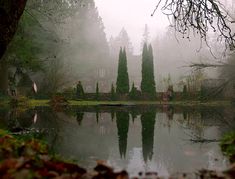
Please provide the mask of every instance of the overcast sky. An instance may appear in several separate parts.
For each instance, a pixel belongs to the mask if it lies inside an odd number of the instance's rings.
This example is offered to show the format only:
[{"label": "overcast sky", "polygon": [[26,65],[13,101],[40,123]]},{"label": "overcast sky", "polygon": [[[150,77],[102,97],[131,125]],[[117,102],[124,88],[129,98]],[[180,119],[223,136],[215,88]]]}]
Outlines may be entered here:
[{"label": "overcast sky", "polygon": [[140,46],[144,29],[145,24],[148,24],[149,28],[150,28],[151,38],[155,38],[156,36],[160,36],[166,27],[168,23],[167,18],[159,11],[151,18],[151,14],[159,0],[95,0],[97,6],[99,11],[99,13],[103,20],[105,27],[105,31],[107,35],[107,39],[109,40],[110,36],[117,36],[123,26],[127,31],[133,44],[135,53],[138,54],[140,51]]}]

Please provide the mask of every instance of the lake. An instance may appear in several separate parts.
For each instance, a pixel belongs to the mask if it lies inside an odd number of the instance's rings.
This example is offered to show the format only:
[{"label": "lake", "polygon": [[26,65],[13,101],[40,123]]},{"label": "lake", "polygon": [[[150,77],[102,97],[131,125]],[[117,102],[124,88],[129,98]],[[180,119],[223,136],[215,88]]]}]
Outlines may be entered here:
[{"label": "lake", "polygon": [[51,149],[66,159],[76,160],[80,166],[91,169],[95,166],[97,160],[102,160],[106,162],[117,170],[125,169],[133,176],[138,174],[141,170],[143,172],[152,171],[157,172],[163,176],[179,172],[192,172],[203,168],[221,170],[225,169],[228,165],[228,160],[221,153],[218,140],[226,133],[235,129],[235,109],[231,107],[195,107],[163,106],[138,106],[114,107],[107,106],[87,107],[73,107],[54,110],[44,107],[38,107],[34,109],[26,110],[13,109],[9,110],[0,109],[0,127],[11,131],[12,133],[19,134],[24,130],[34,133],[41,132],[39,136],[45,140],[49,145]]}]

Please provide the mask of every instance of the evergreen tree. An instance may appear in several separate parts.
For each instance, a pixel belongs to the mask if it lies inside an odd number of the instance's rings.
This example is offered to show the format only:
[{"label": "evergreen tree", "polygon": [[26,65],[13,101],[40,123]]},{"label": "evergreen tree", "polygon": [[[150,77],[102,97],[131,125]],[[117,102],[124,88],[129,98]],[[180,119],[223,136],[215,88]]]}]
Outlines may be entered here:
[{"label": "evergreen tree", "polygon": [[147,45],[148,44],[150,37],[149,33],[150,35],[149,29],[147,24],[145,24],[145,27],[143,35],[143,39],[141,45],[142,48],[146,42]]},{"label": "evergreen tree", "polygon": [[84,115],[84,112],[79,111],[78,110],[77,115],[76,119],[77,117],[77,121],[79,125],[80,126],[81,126]]},{"label": "evergreen tree", "polygon": [[153,111],[146,112],[141,115],[142,134],[142,145],[143,151],[142,149],[144,161],[147,162],[149,159],[151,162],[153,154],[154,138],[154,131],[156,116],[156,111],[153,110]]},{"label": "evergreen tree", "polygon": [[97,81],[96,86],[96,100],[99,100],[99,83]]},{"label": "evergreen tree", "polygon": [[188,93],[187,88],[187,86],[185,84],[183,87],[183,92],[182,92],[184,100],[186,98],[187,98]]},{"label": "evergreen tree", "polygon": [[147,46],[147,43],[145,43],[143,48],[142,59],[142,74],[141,89],[142,93],[147,94],[151,96],[155,96],[156,95],[156,91],[154,75],[154,71],[153,56],[153,52],[152,47],[151,45]]},{"label": "evergreen tree", "polygon": [[130,117],[128,112],[125,112],[121,111],[116,113],[116,122],[118,134],[119,148],[119,150],[121,158],[125,158],[126,156],[127,146],[127,142],[129,127],[129,123]]},{"label": "evergreen tree", "polygon": [[117,37],[111,37],[109,41],[111,55],[114,56],[116,56],[118,53],[120,47],[124,47],[124,46],[126,47],[126,51],[127,55],[133,55],[133,46],[130,40],[129,36],[127,32],[123,27],[122,29]]},{"label": "evergreen tree", "polygon": [[136,89],[134,82],[132,85],[132,87],[129,95],[131,99],[137,99],[139,94],[138,93],[137,87]]},{"label": "evergreen tree", "polygon": [[79,81],[76,88],[76,95],[78,99],[83,99],[84,97],[84,91],[81,81]]},{"label": "evergreen tree", "polygon": [[127,65],[127,60],[125,47],[123,50],[121,47],[119,54],[118,72],[118,73],[116,85],[116,92],[119,94],[124,94],[129,92],[129,79]]},{"label": "evergreen tree", "polygon": [[112,82],[111,91],[111,100],[115,100],[115,96],[116,98],[115,93],[115,89],[113,84]]}]

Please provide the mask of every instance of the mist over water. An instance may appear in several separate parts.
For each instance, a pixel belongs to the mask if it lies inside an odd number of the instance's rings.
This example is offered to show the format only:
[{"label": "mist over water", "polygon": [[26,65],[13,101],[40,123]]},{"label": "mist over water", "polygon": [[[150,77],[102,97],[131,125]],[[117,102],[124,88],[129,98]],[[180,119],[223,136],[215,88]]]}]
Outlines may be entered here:
[{"label": "mist over water", "polygon": [[[23,128],[34,132],[41,131],[41,137],[43,137],[52,149],[63,157],[76,160],[80,166],[92,169],[95,165],[97,160],[104,160],[117,170],[127,169],[131,176],[137,176],[140,171],[144,172],[153,171],[158,172],[160,176],[167,176],[179,172],[193,172],[200,169],[221,170],[225,169],[228,164],[227,159],[222,155],[217,142],[199,143],[190,140],[204,139],[220,139],[223,134],[234,129],[234,108],[222,108],[208,107],[203,109],[199,108],[178,107],[166,106],[164,107],[144,106],[138,107],[121,108],[115,107],[95,107],[84,108],[74,107],[69,109],[64,112],[54,112],[49,108],[37,108],[33,110],[29,110],[24,113],[18,114],[11,111],[1,111],[0,117],[4,119],[0,126],[14,132],[16,128]],[[5,113],[12,114],[7,120],[4,116]],[[37,121],[34,120],[34,113],[37,113]],[[225,119],[221,116],[227,117]]]}]

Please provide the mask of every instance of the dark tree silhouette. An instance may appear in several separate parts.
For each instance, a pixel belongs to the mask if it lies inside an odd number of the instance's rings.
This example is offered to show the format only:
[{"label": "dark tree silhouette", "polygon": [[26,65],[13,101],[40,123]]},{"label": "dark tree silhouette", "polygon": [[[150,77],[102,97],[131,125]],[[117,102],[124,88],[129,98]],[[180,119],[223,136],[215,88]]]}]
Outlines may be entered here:
[{"label": "dark tree silhouette", "polygon": [[113,84],[112,82],[111,89],[111,93],[110,91],[111,96],[111,100],[115,100],[116,96],[115,93],[115,89]]},{"label": "dark tree silhouette", "polygon": [[79,125],[80,126],[81,126],[84,115],[84,112],[78,111],[77,114],[77,118],[76,118]]},{"label": "dark tree silhouette", "polygon": [[154,130],[155,124],[156,112],[154,111],[150,112],[146,112],[141,115],[142,133],[142,143],[143,157],[145,162],[147,162],[147,160],[151,160],[152,158],[153,153],[154,137]]},{"label": "dark tree silhouette", "polygon": [[83,99],[85,94],[84,91],[81,81],[79,81],[76,87],[76,95],[78,99]]},{"label": "dark tree silhouette", "polygon": [[228,24],[233,23],[232,18],[227,14],[224,5],[220,1],[214,0],[167,0],[169,1],[164,0],[160,0],[152,14],[152,17],[156,11],[160,6],[163,13],[169,17],[167,18],[172,20],[171,23],[175,30],[181,33],[184,37],[188,38],[192,28],[194,34],[195,33],[200,35],[202,39],[207,40],[207,35],[210,29],[212,29],[219,34],[218,39],[225,41],[226,47],[234,47],[235,38],[235,34],[234,34]]},{"label": "dark tree silhouette", "polygon": [[129,113],[127,112],[117,112],[116,115],[117,120],[116,120],[118,132],[119,144],[119,149],[121,158],[124,157],[125,159],[127,147],[127,141],[129,126]]},{"label": "dark tree silhouette", "polygon": [[1,59],[5,52],[9,43],[10,43],[17,29],[17,28],[20,18],[24,11],[24,9],[26,5],[27,0],[0,0],[0,59]]},{"label": "dark tree silhouette", "polygon": [[100,95],[99,88],[99,83],[97,81],[96,86],[96,100],[99,100]]},{"label": "dark tree silhouette", "polygon": [[125,94],[129,92],[129,78],[127,66],[127,60],[125,47],[123,50],[121,47],[119,55],[118,72],[117,80],[116,85],[116,92],[119,94]]},{"label": "dark tree silhouette", "polygon": [[147,43],[145,43],[143,48],[142,59],[142,77],[141,86],[141,90],[143,94],[147,94],[151,96],[155,96],[156,92],[155,81],[154,76],[154,72],[153,55],[152,47],[150,44],[148,48],[147,45]]}]

